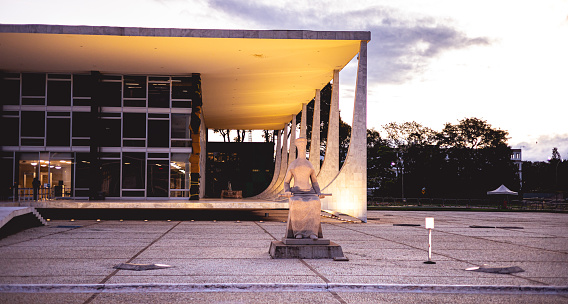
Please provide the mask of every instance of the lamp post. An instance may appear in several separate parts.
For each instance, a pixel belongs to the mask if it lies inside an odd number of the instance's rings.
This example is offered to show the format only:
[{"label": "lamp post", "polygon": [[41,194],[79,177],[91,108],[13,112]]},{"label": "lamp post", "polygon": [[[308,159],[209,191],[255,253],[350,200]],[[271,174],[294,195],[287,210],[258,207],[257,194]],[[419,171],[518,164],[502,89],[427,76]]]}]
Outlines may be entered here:
[{"label": "lamp post", "polygon": [[402,201],[405,202],[404,187],[404,162],[402,158],[402,155],[397,152],[397,157],[396,161],[391,162],[391,166],[395,168],[395,173],[397,178],[400,170],[401,180],[401,193]]}]

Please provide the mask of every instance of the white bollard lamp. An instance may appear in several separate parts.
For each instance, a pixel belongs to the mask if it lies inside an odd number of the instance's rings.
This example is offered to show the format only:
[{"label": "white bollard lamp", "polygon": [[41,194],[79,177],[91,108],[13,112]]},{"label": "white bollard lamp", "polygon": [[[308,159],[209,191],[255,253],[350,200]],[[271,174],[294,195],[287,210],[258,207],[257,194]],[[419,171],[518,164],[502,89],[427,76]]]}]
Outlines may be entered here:
[{"label": "white bollard lamp", "polygon": [[431,238],[432,229],[434,229],[434,218],[430,218],[432,217],[428,218],[425,218],[425,228],[428,229],[428,235],[429,239],[428,244],[428,260],[423,263],[427,264],[436,264],[436,262],[432,261],[432,236]]}]

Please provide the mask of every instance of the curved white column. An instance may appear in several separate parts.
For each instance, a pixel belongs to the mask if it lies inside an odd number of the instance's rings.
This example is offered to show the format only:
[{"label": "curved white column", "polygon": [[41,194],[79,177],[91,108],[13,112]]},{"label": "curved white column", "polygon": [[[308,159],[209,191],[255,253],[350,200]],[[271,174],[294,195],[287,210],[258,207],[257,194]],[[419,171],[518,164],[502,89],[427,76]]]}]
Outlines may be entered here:
[{"label": "curved white column", "polygon": [[267,187],[262,193],[258,194],[255,198],[262,198],[273,188],[275,183],[277,182],[279,176],[281,161],[281,145],[282,133],[280,130],[276,130],[277,134],[276,139],[276,145],[275,164],[273,173],[273,177],[270,184]]},{"label": "curved white column", "polygon": [[282,147],[280,167],[278,178],[270,191],[268,191],[264,197],[268,199],[272,199],[277,198],[278,193],[283,189],[283,183],[288,166],[288,142],[286,138],[288,133],[288,124],[286,124],[283,133]]},{"label": "curved white column", "polygon": [[292,161],[296,159],[296,148],[295,144],[296,132],[296,123],[297,125],[296,115],[292,115],[292,121],[290,129],[290,136],[289,141],[290,139],[290,144],[288,162],[288,166],[290,165]]},{"label": "curved white column", "polygon": [[349,148],[347,156],[341,171],[337,177],[328,187],[324,189],[324,192],[331,192],[333,195],[322,200],[323,209],[327,209],[341,212],[358,218],[366,222],[367,220],[367,147],[366,142],[367,120],[367,42],[361,40],[358,66],[352,128]]},{"label": "curved white column", "polygon": [[320,110],[321,112],[320,103],[320,90],[316,89],[315,95],[313,116],[312,125],[312,130],[310,148],[310,152],[309,161],[313,166],[317,175],[320,171]]},{"label": "curved white column", "polygon": [[302,107],[301,121],[300,128],[300,133],[299,137],[307,138],[305,137],[307,137],[306,132],[307,134],[307,104],[303,102]]},{"label": "curved white column", "polygon": [[321,188],[326,186],[339,174],[339,70],[334,70],[333,74],[332,95],[331,99],[327,138],[326,145],[326,150],[323,163],[317,178]]}]

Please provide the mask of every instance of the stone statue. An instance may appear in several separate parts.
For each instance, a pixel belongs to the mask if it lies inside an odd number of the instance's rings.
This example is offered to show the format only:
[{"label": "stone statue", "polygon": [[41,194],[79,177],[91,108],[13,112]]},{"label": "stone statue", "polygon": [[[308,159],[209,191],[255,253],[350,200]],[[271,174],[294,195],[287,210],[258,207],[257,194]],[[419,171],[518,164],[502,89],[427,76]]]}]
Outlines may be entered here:
[{"label": "stone statue", "polygon": [[[320,198],[326,196],[321,193],[316,177],[315,171],[311,163],[305,158],[307,141],[305,138],[297,138],[295,142],[298,152],[298,156],[290,165],[287,171],[284,181],[284,196],[289,198],[289,210],[287,230],[285,238],[293,238],[297,239],[308,238],[313,240],[317,240],[322,237],[320,218],[321,206]],[[290,182],[294,178],[294,185],[291,189]]]}]

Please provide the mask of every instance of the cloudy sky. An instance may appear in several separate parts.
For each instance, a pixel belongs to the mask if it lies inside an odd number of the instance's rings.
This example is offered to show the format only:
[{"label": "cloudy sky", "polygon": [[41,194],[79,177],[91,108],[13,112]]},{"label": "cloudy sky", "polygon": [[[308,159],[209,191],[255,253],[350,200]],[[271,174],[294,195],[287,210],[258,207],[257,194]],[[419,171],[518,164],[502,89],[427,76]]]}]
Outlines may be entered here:
[{"label": "cloudy sky", "polygon": [[[372,32],[372,40],[369,45],[368,126],[380,130],[382,126],[390,122],[415,121],[436,130],[441,130],[446,122],[455,123],[462,118],[475,117],[487,120],[493,127],[507,130],[510,136],[509,143],[513,148],[523,148],[523,159],[544,161],[551,155],[552,147],[558,147],[563,159],[568,158],[568,16],[568,0],[517,1],[471,0],[462,1],[446,0],[435,0],[305,1],[177,0],[105,0],[87,1],[65,0],[0,0],[0,23],[199,28],[235,29],[363,30]],[[352,61],[340,74],[342,119],[351,121],[356,62]]]}]

